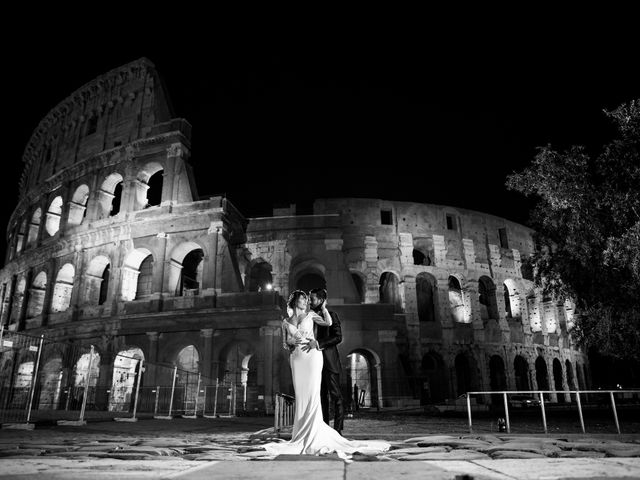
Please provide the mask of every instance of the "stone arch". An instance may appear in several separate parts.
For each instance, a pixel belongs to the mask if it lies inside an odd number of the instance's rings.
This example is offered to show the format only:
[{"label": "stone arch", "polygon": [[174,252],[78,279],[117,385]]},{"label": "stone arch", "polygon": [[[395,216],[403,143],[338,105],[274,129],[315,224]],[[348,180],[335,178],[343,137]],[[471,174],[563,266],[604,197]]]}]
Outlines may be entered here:
[{"label": "stone arch", "polygon": [[307,291],[313,288],[326,288],[326,280],[325,275],[326,271],[326,267],[314,257],[300,256],[295,259],[291,262],[290,273],[290,291],[297,289],[301,289]]},{"label": "stone arch", "polygon": [[71,226],[81,225],[86,215],[86,210],[89,193],[89,188],[85,183],[77,187],[69,203],[69,210],[67,224]]},{"label": "stone arch", "polygon": [[110,273],[110,262],[109,258],[103,255],[98,255],[91,260],[87,268],[85,276],[85,300],[88,305],[101,305],[106,299],[106,294],[108,291]]},{"label": "stone arch", "polygon": [[351,270],[351,277],[354,284],[356,295],[357,293],[356,303],[364,303],[365,299],[366,287],[366,278],[364,274],[358,271]]},{"label": "stone arch", "polygon": [[123,267],[122,286],[122,296],[123,300],[128,301],[143,297],[152,293],[153,264],[153,255],[147,248],[138,248],[130,252],[125,259]]},{"label": "stone arch", "polygon": [[75,274],[75,269],[71,263],[65,263],[60,269],[56,277],[51,304],[51,312],[61,312],[67,310],[70,306]]},{"label": "stone arch", "polygon": [[95,349],[92,356],[91,351],[80,355],[74,366],[72,381],[73,388],[69,388],[69,398],[67,401],[70,410],[80,410],[85,392],[85,385],[87,388],[87,399],[86,404],[89,409],[95,405],[96,395],[96,389],[99,377],[101,361],[101,356]]},{"label": "stone arch", "polygon": [[548,373],[547,364],[545,360],[541,355],[536,358],[535,365],[537,388],[539,390],[549,390],[549,378]]},{"label": "stone arch", "polygon": [[29,294],[26,318],[32,318],[42,314],[47,285],[47,275],[44,271],[40,271],[35,277],[32,282]]},{"label": "stone arch", "polygon": [[503,284],[504,292],[504,298],[506,314],[506,318],[515,318],[513,319],[521,318],[521,312],[520,297],[517,285],[515,281],[511,279],[506,279]]},{"label": "stone arch", "polygon": [[[560,391],[564,391],[563,380],[563,372],[561,363],[558,358],[554,358],[552,364],[552,368],[554,380],[554,390]],[[557,394],[558,402],[563,403],[565,399],[563,394]]]},{"label": "stone arch", "polygon": [[432,275],[425,272],[420,272],[416,278],[416,295],[418,315],[420,321],[432,322],[436,321],[436,309],[437,287],[437,279]]},{"label": "stone arch", "polygon": [[506,374],[504,361],[500,355],[492,355],[489,360],[490,376],[490,387],[492,391],[502,391],[507,390]]},{"label": "stone arch", "polygon": [[486,322],[488,319],[498,320],[499,316],[496,298],[496,288],[492,279],[487,276],[481,276],[478,281],[478,297],[480,308],[480,315],[482,320]]},{"label": "stone arch", "polygon": [[204,250],[198,243],[187,241],[180,244],[174,248],[170,256],[169,291],[178,296],[194,295],[199,293],[203,272],[203,266]]},{"label": "stone arch", "polygon": [[347,355],[348,362],[347,375],[350,395],[350,399],[355,402],[354,390],[356,385],[358,385],[358,395],[359,405],[366,407],[375,407],[382,406],[381,402],[382,394],[382,377],[380,357],[374,350],[367,348],[356,348]]},{"label": "stone arch", "polygon": [[61,196],[56,196],[51,202],[47,211],[46,216],[45,229],[50,236],[54,236],[58,231],[60,226],[60,222],[62,211],[63,200]]},{"label": "stone arch", "polygon": [[394,272],[390,271],[386,271],[381,274],[379,282],[379,293],[380,303],[393,304],[395,313],[399,313],[403,311],[402,304],[402,299],[399,286],[400,283],[398,275]]},{"label": "stone arch", "polygon": [[37,242],[41,219],[42,213],[40,206],[33,212],[29,226],[29,229],[27,243],[28,245],[32,245]]},{"label": "stone arch", "polygon": [[27,222],[26,218],[21,221],[19,225],[16,244],[15,248],[16,254],[20,253],[23,247],[24,239],[27,234]]},{"label": "stone arch", "polygon": [[265,291],[273,288],[272,265],[261,258],[251,262],[250,265],[247,283],[248,291],[253,292]]},{"label": "stone arch", "polygon": [[123,177],[120,173],[114,172],[107,176],[103,182],[98,192],[100,208],[100,218],[104,218],[108,216],[114,216],[118,214],[120,210],[120,206],[123,182]]},{"label": "stone arch", "polygon": [[514,370],[515,378],[516,390],[521,391],[527,391],[531,390],[531,384],[530,379],[529,366],[527,360],[521,355],[516,355],[514,359]]},{"label": "stone arch", "polygon": [[28,406],[30,392],[34,374],[35,362],[31,355],[25,355],[17,361],[17,367],[13,379],[13,390],[11,398],[9,401],[10,408],[18,408],[22,409]]},{"label": "stone arch", "polygon": [[567,378],[567,384],[569,389],[571,390],[575,390],[576,388],[572,365],[569,359],[568,358],[565,362],[565,367]]},{"label": "stone arch", "polygon": [[257,352],[253,345],[245,340],[231,340],[220,352],[218,377],[224,381],[233,383],[237,385],[246,385],[249,379],[254,373],[249,371],[250,366],[255,365],[255,360],[251,361]]},{"label": "stone arch", "polygon": [[54,410],[58,408],[60,401],[63,377],[64,372],[62,360],[62,354],[58,354],[51,356],[44,361],[40,370],[39,377],[40,392],[38,400],[38,409],[49,409]]},{"label": "stone arch", "polygon": [[460,323],[471,323],[471,318],[469,304],[466,293],[462,288],[462,283],[456,275],[449,275],[448,284],[448,294],[450,307],[450,311],[454,321]]},{"label": "stone arch", "polygon": [[[138,375],[141,375],[140,367],[144,357],[143,351],[137,347],[131,347],[127,349],[119,351],[114,359],[112,381],[108,410],[125,412],[132,411],[135,400],[135,393],[138,379]],[[142,387],[142,376],[139,383]]]},{"label": "stone arch", "polygon": [[454,362],[456,377],[457,397],[467,392],[476,390],[477,383],[476,362],[471,352],[465,351],[456,355]]},{"label": "stone arch", "polygon": [[143,208],[160,205],[162,198],[162,193],[164,168],[159,162],[147,162],[138,172],[136,179],[136,210]]},{"label": "stone arch", "polygon": [[433,404],[443,402],[447,396],[448,389],[447,378],[447,368],[443,359],[438,352],[430,351],[424,354],[421,364],[421,368],[423,379],[421,398],[421,404]]}]

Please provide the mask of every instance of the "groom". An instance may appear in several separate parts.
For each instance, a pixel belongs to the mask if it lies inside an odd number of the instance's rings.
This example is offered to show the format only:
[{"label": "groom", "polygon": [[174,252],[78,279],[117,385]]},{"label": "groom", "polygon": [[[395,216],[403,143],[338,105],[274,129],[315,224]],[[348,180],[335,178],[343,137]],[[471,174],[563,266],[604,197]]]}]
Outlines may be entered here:
[{"label": "groom", "polygon": [[[340,375],[342,368],[337,346],[342,340],[340,320],[336,312],[329,311],[332,321],[332,325],[328,327],[324,326],[317,326],[316,341],[313,340],[301,348],[306,351],[310,351],[313,347],[323,352],[323,366],[321,388],[321,400],[324,423],[329,424],[329,410],[330,402],[333,402],[334,410],[334,429],[341,434],[344,422],[344,410],[343,399],[340,384]],[[320,315],[322,306],[327,300],[327,290],[318,288],[310,290],[309,297],[311,309]]]}]

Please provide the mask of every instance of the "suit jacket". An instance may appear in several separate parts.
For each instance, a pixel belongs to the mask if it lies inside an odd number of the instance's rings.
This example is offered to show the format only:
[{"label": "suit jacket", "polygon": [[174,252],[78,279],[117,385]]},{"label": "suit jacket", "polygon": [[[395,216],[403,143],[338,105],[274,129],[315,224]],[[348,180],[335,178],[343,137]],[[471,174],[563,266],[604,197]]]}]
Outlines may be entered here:
[{"label": "suit jacket", "polygon": [[324,368],[334,373],[340,374],[342,370],[341,360],[337,346],[342,340],[342,336],[340,320],[338,314],[333,311],[328,311],[332,319],[332,325],[328,327],[317,325],[316,337],[319,347],[322,351],[324,359]]}]

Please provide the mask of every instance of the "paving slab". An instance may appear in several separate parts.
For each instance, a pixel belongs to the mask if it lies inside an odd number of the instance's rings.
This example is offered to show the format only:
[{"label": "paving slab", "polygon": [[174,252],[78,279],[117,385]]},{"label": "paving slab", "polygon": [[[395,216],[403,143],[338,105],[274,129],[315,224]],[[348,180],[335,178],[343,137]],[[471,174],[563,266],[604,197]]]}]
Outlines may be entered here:
[{"label": "paving slab", "polygon": [[[190,468],[181,473],[163,477],[164,478],[198,480],[220,479],[231,480],[263,480],[272,478],[282,480],[296,480],[310,478],[321,480],[334,480],[344,478],[345,463],[341,461],[297,461],[294,466],[287,462],[272,461],[274,462],[212,462],[208,464]],[[385,464],[373,464],[363,463],[363,465],[369,465],[373,467],[370,472]],[[368,480],[372,479],[371,472],[369,477],[361,477]]]},{"label": "paving slab", "polygon": [[609,462],[604,459],[582,458],[577,459],[555,458],[542,458],[540,459],[506,459],[478,460],[473,462],[488,469],[519,480],[545,480],[579,478],[640,478],[640,458],[634,463],[624,464]]}]

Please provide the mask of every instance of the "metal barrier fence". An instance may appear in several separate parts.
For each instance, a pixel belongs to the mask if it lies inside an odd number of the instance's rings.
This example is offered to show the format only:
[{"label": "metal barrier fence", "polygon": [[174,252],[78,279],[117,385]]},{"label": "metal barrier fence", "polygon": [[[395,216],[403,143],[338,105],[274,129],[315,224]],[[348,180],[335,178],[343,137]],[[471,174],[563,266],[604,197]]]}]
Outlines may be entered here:
[{"label": "metal barrier fence", "polygon": [[[595,399],[599,407],[603,405],[602,396],[608,397],[612,411],[612,416],[617,433],[621,433],[615,396],[639,400],[640,390],[634,389],[621,390],[549,390],[527,391],[492,391],[466,392],[466,404],[469,432],[473,434],[472,417],[472,396],[481,396],[486,404],[491,403],[492,396],[498,395],[502,396],[502,407],[504,411],[504,426],[507,433],[511,433],[511,426],[509,406],[514,403],[514,397],[509,400],[509,395],[519,396],[516,402],[526,402],[531,408],[539,405],[544,432],[548,434],[547,417],[547,409],[545,401],[545,395],[561,395],[564,400],[568,394],[570,400],[574,395],[582,433],[586,433],[583,410],[583,398],[589,399],[592,403]],[[536,401],[534,393],[539,397]]]},{"label": "metal barrier fence", "polygon": [[294,422],[295,406],[295,397],[277,392],[275,396],[274,419],[274,432],[280,432],[282,428],[292,426]]},{"label": "metal barrier fence", "polygon": [[34,420],[50,420],[68,424],[84,424],[87,418],[111,418],[121,421],[135,421],[141,416],[169,419],[178,416],[189,418],[216,416],[234,416],[246,410],[250,404],[255,410],[263,399],[259,398],[254,387],[248,389],[246,384],[203,377],[199,372],[181,369],[176,366],[145,362],[141,350],[133,349],[113,355],[99,354],[93,346],[80,346],[70,342],[65,343],[48,341],[44,336],[36,337],[22,333],[10,332],[0,328],[0,422],[4,428],[32,428]]}]

